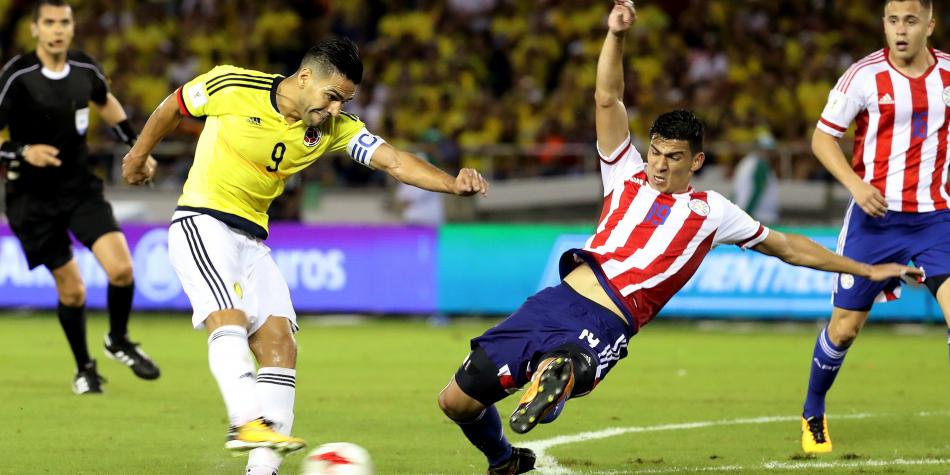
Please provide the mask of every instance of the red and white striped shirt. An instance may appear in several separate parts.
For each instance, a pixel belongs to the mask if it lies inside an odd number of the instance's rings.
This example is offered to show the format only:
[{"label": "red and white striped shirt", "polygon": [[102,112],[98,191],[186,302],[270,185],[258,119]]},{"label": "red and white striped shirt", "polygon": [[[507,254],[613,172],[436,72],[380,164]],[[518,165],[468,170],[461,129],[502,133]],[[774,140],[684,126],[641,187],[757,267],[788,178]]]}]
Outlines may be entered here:
[{"label": "red and white striped shirt", "polygon": [[583,260],[589,264],[612,299],[637,328],[651,321],[676,292],[686,284],[710,249],[719,244],[736,244],[743,248],[755,246],[767,237],[769,230],[723,196],[713,191],[699,192],[692,189],[680,194],[662,194],[648,184],[643,159],[628,139],[609,156],[600,155],[605,198],[601,217],[596,231],[583,248],[569,251],[562,258],[561,275],[565,276]]},{"label": "red and white striped shirt", "polygon": [[852,121],[856,122],[852,167],[861,178],[875,187],[885,196],[888,210],[904,212],[927,212],[947,209],[950,201],[947,185],[948,124],[950,117],[950,55],[935,49],[930,50],[936,64],[918,78],[909,78],[898,71],[888,60],[888,48],[871,54],[851,66],[844,74],[833,89],[817,126],[820,130],[836,137],[842,137]]}]

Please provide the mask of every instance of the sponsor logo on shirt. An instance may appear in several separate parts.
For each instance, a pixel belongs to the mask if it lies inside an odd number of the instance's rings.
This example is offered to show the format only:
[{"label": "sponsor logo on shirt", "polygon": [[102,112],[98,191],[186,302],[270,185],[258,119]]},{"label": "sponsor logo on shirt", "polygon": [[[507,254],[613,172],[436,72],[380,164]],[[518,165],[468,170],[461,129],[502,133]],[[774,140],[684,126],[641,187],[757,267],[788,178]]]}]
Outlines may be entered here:
[{"label": "sponsor logo on shirt", "polygon": [[943,101],[947,107],[950,107],[950,87],[946,87],[943,91],[942,95]]},{"label": "sponsor logo on shirt", "polygon": [[[894,100],[889,93],[885,93],[884,95],[879,98],[879,105],[892,105],[894,104]],[[946,92],[945,95],[946,97]]]},{"label": "sponsor logo on shirt", "polygon": [[262,125],[261,120],[259,117],[247,117],[247,122],[251,124],[256,126],[260,126]]}]

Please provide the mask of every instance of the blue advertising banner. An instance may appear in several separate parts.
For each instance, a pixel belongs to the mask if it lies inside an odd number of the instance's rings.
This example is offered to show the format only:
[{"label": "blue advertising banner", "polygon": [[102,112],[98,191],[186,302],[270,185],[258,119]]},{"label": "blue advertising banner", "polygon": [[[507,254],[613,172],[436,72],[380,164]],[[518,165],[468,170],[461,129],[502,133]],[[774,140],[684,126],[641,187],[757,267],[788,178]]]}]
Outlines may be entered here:
[{"label": "blue advertising banner", "polygon": [[511,312],[523,303],[525,299],[537,291],[537,284],[541,271],[549,260],[552,247],[562,234],[589,232],[591,226],[566,226],[527,224],[492,224],[486,225],[454,224],[442,226],[439,231],[438,294],[438,308],[443,312],[503,314]]},{"label": "blue advertising banner", "polygon": [[[297,312],[329,312],[336,311],[359,312],[429,313],[436,309],[436,229],[424,227],[368,226],[309,226],[289,224],[276,224],[270,227],[271,237],[266,241],[289,286]],[[124,225],[123,229],[133,254],[136,285],[135,309],[171,309],[190,310],[190,306],[167,256],[167,226]],[[57,300],[52,275],[43,266],[30,272],[18,241],[7,226],[0,224],[0,307],[55,308]],[[90,308],[104,308],[107,279],[92,252],[76,244],[73,250],[87,289],[87,302]]]}]

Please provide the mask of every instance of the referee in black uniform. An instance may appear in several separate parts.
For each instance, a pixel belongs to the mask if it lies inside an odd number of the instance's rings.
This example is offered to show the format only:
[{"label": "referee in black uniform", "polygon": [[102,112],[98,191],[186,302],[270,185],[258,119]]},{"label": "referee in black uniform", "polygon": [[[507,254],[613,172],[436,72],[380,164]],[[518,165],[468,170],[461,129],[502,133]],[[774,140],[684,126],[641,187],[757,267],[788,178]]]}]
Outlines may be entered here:
[{"label": "referee in black uniform", "polygon": [[31,30],[37,44],[36,51],[13,58],[0,71],[0,130],[9,126],[9,140],[0,141],[0,157],[7,169],[6,210],[10,226],[22,245],[31,269],[43,264],[53,273],[59,300],[57,313],[78,366],[72,389],[76,394],[101,393],[104,380],[97,372],[95,360],[90,358],[86,342],[85,305],[85,288],[76,262],[72,255],[68,231],[92,251],[104,269],[109,281],[107,297],[111,328],[105,338],[105,354],[130,367],[139,378],[154,379],[159,377],[159,369],[128,337],[127,329],[134,291],[132,261],[127,243],[116,222],[110,204],[104,200],[102,181],[92,173],[85,140],[89,119],[89,104],[93,103],[101,116],[128,145],[134,143],[135,135],[119,102],[110,92],[101,68],[86,54],[68,49],[74,34],[72,10],[63,0],[39,0],[34,8]]}]

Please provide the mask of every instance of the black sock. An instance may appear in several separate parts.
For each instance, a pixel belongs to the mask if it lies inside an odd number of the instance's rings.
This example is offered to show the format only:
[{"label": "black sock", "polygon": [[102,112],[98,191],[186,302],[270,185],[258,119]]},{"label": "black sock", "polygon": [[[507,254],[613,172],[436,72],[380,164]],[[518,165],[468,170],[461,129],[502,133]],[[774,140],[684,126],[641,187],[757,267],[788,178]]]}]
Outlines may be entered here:
[{"label": "black sock", "polygon": [[72,351],[78,368],[82,368],[90,359],[86,342],[86,321],[84,311],[86,306],[70,307],[65,305],[60,301],[57,310],[58,317]]},{"label": "black sock", "polygon": [[110,322],[110,330],[109,332],[111,341],[120,341],[127,338],[128,329],[128,325],[134,292],[134,282],[127,286],[121,287],[109,284],[107,292],[107,303]]}]

